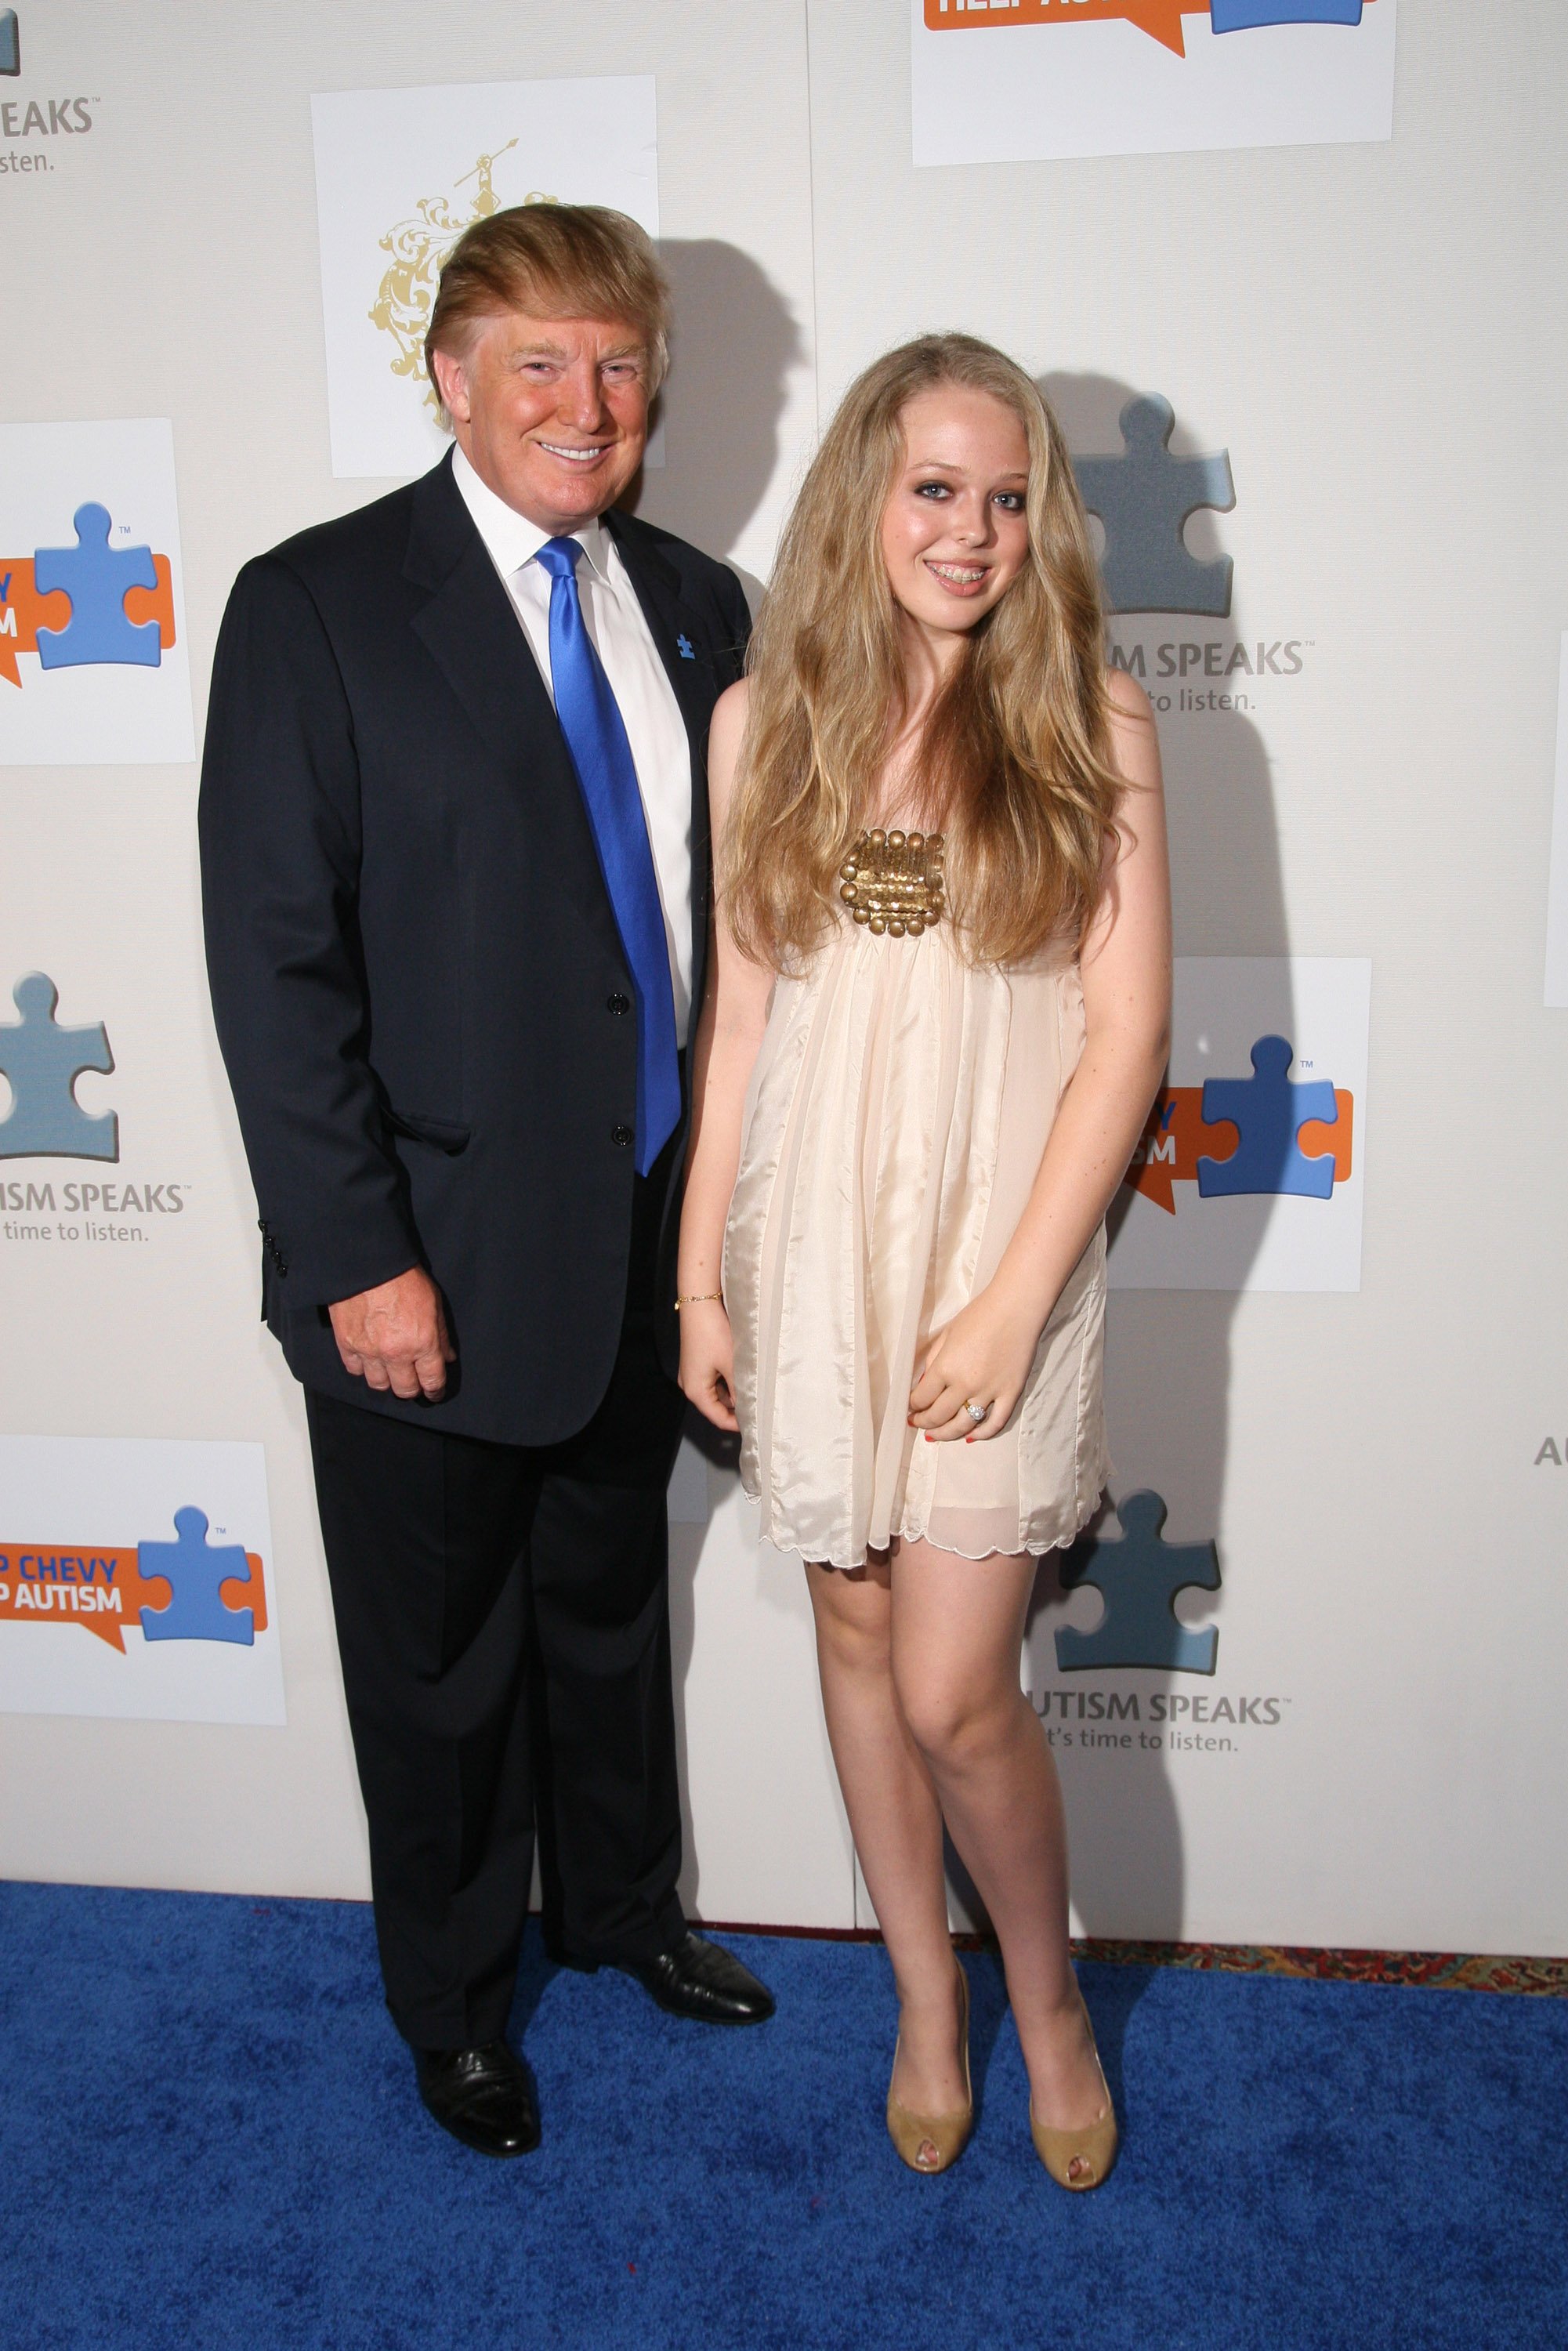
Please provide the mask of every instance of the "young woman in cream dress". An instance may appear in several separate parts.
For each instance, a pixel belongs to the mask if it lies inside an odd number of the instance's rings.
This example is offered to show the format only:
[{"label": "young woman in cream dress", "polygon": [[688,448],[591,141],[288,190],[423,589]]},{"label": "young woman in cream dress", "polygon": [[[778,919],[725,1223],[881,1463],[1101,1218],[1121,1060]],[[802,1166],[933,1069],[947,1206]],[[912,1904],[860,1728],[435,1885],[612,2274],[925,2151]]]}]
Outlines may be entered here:
[{"label": "young woman in cream dress", "polygon": [[716,705],[709,756],[717,860],[716,950],[695,1050],[695,1122],[681,1237],[682,1387],[716,1425],[742,1433],[742,1478],[770,1542],[806,1562],[829,1734],[860,1860],[893,1962],[900,2007],[887,2126],[911,2168],[936,2172],[956,2158],[970,2130],[967,1981],[947,1930],[943,1824],[974,1878],[998,1938],[1029,2079],[1035,2147],[1064,2187],[1093,2188],[1113,2161],[1117,2128],[1069,1954],[1065,1834],[1053,1761],[1019,1682],[1020,1639],[1039,1554],[1071,1541],[1095,1507],[1106,1476],[1101,1393],[1105,1214],[1165,1066],[1169,986],[1168,902],[1157,744],[1143,693],[1104,664],[1095,562],[1061,432],[1033,383],[1009,359],[967,336],[928,336],[884,357],[855,382],[829,429],[788,526],[746,679]]}]

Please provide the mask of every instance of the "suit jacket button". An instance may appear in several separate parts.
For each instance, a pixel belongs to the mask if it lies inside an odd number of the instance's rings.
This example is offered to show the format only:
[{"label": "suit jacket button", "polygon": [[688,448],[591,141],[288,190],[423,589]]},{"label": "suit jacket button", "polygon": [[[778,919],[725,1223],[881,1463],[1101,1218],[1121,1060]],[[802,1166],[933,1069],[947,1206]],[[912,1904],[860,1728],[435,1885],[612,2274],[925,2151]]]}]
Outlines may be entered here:
[{"label": "suit jacket button", "polygon": [[630,998],[623,993],[618,991],[611,994],[607,999],[607,1008],[612,1015],[622,1016],[627,1014],[631,1008]]},{"label": "suit jacket button", "polygon": [[615,1146],[622,1148],[631,1148],[634,1139],[633,1130],[629,1124],[618,1123],[612,1129],[612,1139]]}]

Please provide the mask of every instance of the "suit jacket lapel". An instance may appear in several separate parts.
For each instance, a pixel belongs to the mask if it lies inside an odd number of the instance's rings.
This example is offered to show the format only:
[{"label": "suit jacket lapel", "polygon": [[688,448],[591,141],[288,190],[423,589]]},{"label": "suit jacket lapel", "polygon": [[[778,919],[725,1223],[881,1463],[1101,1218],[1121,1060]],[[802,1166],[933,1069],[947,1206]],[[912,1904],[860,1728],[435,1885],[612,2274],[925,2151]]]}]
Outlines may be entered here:
[{"label": "suit jacket lapel", "polygon": [[700,615],[683,601],[678,573],[657,549],[627,524],[627,518],[613,509],[603,518],[628,571],[682,713],[695,760],[704,747],[716,693],[708,644],[708,632]]},{"label": "suit jacket lapel", "polygon": [[405,576],[432,592],[411,622],[475,726],[516,782],[527,806],[530,834],[556,866],[562,886],[621,957],[621,945],[580,787],[549,695],[515,611],[451,475],[450,457],[416,485]]}]

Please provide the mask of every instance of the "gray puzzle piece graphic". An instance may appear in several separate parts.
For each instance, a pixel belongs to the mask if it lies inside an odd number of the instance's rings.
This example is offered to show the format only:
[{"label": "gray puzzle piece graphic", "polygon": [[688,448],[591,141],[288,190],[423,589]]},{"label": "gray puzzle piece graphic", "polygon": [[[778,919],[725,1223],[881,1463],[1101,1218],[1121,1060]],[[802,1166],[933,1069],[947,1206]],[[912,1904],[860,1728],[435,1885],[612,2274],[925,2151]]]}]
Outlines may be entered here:
[{"label": "gray puzzle piece graphic", "polygon": [[1189,516],[1206,507],[1228,512],[1236,503],[1228,453],[1199,457],[1174,457],[1167,447],[1176,419],[1168,401],[1155,395],[1134,398],[1123,408],[1119,423],[1125,451],[1121,456],[1085,456],[1073,461],[1083,504],[1103,523],[1106,543],[1101,567],[1110,611],[1168,611],[1222,617],[1229,613],[1233,565],[1229,556],[1205,562],[1192,556],[1184,543],[1183,528]]},{"label": "gray puzzle piece graphic", "polygon": [[103,1024],[65,1028],[53,1018],[59,993],[47,975],[35,971],[16,982],[12,998],[21,1016],[20,1023],[0,1024],[0,1071],[9,1082],[14,1099],[9,1114],[0,1121],[0,1159],[36,1156],[63,1156],[111,1162],[118,1159],[118,1118],[112,1110],[91,1115],[78,1107],[74,1095],[75,1080],[84,1072],[110,1073],[115,1066]]},{"label": "gray puzzle piece graphic", "polygon": [[1210,1676],[1216,1668],[1218,1628],[1193,1631],[1180,1625],[1174,1613],[1174,1597],[1185,1587],[1219,1588],[1220,1576],[1214,1542],[1167,1544],[1160,1534],[1167,1513],[1164,1499],[1148,1489],[1129,1496],[1114,1507],[1123,1531],[1121,1540],[1094,1539],[1082,1566],[1062,1579],[1073,1588],[1086,1583],[1100,1590],[1106,1608],[1103,1621],[1092,1633],[1063,1626],[1054,1635],[1058,1670],[1068,1671],[1094,1667],[1170,1669]]},{"label": "gray puzzle piece graphic", "polygon": [[142,1576],[165,1578],[171,1585],[171,1601],[162,1610],[142,1605],[138,1613],[146,1640],[194,1639],[254,1646],[254,1610],[231,1608],[221,1597],[220,1586],[227,1581],[251,1582],[251,1568],[243,1545],[207,1543],[208,1518],[201,1510],[187,1506],[175,1512],[176,1542],[143,1541],[138,1547],[139,1572]]}]

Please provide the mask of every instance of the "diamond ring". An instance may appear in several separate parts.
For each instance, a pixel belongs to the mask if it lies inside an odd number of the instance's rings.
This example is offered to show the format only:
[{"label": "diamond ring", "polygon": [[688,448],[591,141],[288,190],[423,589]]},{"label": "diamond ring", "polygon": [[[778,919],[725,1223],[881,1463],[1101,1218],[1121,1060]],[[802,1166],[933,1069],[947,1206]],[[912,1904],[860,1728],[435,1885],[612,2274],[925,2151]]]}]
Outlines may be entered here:
[{"label": "diamond ring", "polygon": [[984,1422],[988,1416],[991,1407],[988,1404],[982,1404],[967,1399],[963,1407],[977,1426]]}]

